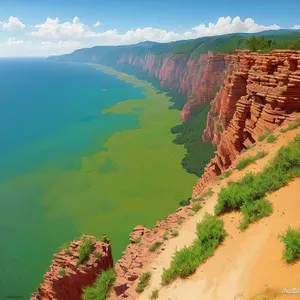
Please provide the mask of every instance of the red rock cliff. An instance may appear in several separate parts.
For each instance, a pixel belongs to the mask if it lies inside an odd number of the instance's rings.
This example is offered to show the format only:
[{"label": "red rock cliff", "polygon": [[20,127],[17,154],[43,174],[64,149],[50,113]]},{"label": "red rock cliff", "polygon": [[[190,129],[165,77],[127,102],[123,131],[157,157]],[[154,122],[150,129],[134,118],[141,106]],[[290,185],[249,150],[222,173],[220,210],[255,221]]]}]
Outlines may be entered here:
[{"label": "red rock cliff", "polygon": [[188,119],[193,111],[199,104],[208,103],[213,99],[222,82],[224,79],[224,69],[226,65],[224,58],[225,54],[218,54],[214,55],[210,52],[206,54],[201,55],[199,59],[190,58],[190,54],[163,55],[159,56],[149,52],[145,56],[139,57],[127,56],[123,56],[118,60],[118,64],[129,64],[142,69],[143,71],[148,72],[148,75],[157,77],[160,81],[162,87],[172,88],[178,90],[179,93],[187,95],[187,101],[181,113],[181,121],[184,121]]},{"label": "red rock cliff", "polygon": [[[44,275],[44,283],[40,285],[37,292],[32,295],[30,299],[35,300],[45,299],[46,300],[70,300],[68,299],[76,300],[80,300],[83,289],[83,287],[92,285],[96,280],[101,271],[109,269],[113,266],[113,262],[111,248],[110,244],[97,241],[95,237],[89,236],[84,236],[93,240],[92,252],[89,256],[89,259],[78,267],[77,264],[79,257],[79,251],[82,241],[73,241],[67,251],[63,250],[54,255],[54,259],[50,267],[50,271]],[[96,252],[101,254],[95,256]]]},{"label": "red rock cliff", "polygon": [[226,74],[226,78],[223,83],[219,92],[212,102],[212,107],[207,120],[207,127],[202,138],[206,140],[211,141],[218,145],[215,157],[208,165],[203,176],[197,183],[193,190],[193,197],[196,198],[201,194],[208,182],[214,179],[224,170],[228,168],[241,150],[257,141],[258,137],[267,131],[271,131],[285,122],[291,122],[295,120],[294,112],[300,111],[300,51],[280,50],[282,51],[274,51],[269,54],[250,53],[247,51],[238,51],[231,55],[227,55],[225,59],[227,63]]}]

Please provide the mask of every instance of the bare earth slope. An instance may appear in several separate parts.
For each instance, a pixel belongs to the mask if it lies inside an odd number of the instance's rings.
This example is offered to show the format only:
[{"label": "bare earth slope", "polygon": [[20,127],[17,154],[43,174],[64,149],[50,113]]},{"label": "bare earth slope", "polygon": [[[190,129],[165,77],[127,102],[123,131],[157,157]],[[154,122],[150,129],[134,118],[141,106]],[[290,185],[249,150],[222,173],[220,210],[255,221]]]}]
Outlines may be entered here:
[{"label": "bare earth slope", "polygon": [[259,222],[250,225],[246,231],[242,232],[237,228],[241,217],[239,213],[229,213],[222,217],[225,223],[225,227],[229,235],[224,242],[216,251],[213,257],[209,258],[205,263],[199,266],[195,274],[186,279],[178,279],[166,287],[161,287],[161,276],[164,268],[168,268],[175,250],[190,245],[195,237],[196,224],[201,220],[205,212],[213,213],[213,208],[217,201],[217,195],[221,187],[225,185],[228,180],[237,180],[244,176],[248,171],[257,172],[261,170],[275,154],[280,147],[286,145],[296,134],[300,132],[299,128],[283,134],[277,129],[274,133],[279,136],[276,142],[269,144],[265,142],[257,143],[255,147],[241,154],[238,159],[253,155],[262,150],[269,152],[267,156],[250,165],[242,171],[235,170],[228,179],[210,184],[215,193],[211,197],[206,199],[206,203],[200,211],[186,221],[179,230],[179,237],[167,241],[165,248],[147,269],[152,272],[152,277],[149,285],[138,299],[149,299],[152,290],[159,289],[159,299],[178,300],[192,299],[211,300],[256,299],[272,299],[277,295],[276,299],[300,299],[300,295],[282,295],[281,291],[285,288],[289,290],[296,288],[300,291],[300,262],[290,265],[283,262],[282,257],[283,246],[278,239],[278,234],[286,230],[289,224],[293,227],[300,226],[300,179],[295,180],[276,192],[268,195],[267,199],[272,202],[274,211],[270,217],[264,218]]}]

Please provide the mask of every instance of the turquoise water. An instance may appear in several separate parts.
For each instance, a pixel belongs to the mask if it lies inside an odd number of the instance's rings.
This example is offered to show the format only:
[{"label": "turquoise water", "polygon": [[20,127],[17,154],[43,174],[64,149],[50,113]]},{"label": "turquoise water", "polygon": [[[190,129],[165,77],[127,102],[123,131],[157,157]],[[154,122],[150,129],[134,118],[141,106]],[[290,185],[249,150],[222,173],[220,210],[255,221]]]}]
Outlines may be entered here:
[{"label": "turquoise water", "polygon": [[[74,217],[68,216],[68,206],[60,213],[50,214],[42,197],[50,193],[51,189],[60,178],[57,174],[64,173],[66,178],[71,171],[80,168],[82,157],[91,155],[105,149],[104,144],[114,132],[137,128],[138,124],[138,116],[133,114],[102,114],[101,110],[112,106],[118,102],[130,99],[144,99],[143,91],[115,78],[86,65],[50,62],[40,59],[0,59],[0,228],[1,241],[0,256],[1,275],[0,280],[0,299],[4,299],[9,295],[22,296],[26,299],[42,280],[42,276],[48,268],[54,252],[63,242],[81,234],[74,222]],[[103,228],[98,228],[97,232],[103,232]],[[73,180],[70,176],[70,188]],[[67,205],[72,206],[72,200]]]}]

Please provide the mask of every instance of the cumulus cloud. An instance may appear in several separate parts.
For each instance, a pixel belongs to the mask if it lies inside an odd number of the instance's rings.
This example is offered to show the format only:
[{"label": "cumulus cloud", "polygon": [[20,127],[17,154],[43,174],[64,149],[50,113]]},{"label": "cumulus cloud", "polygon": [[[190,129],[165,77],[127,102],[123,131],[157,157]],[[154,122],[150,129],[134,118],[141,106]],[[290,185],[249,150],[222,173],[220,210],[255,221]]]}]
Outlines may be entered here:
[{"label": "cumulus cloud", "polygon": [[98,27],[102,24],[101,23],[100,21],[96,21],[96,23],[92,26],[96,27]]},{"label": "cumulus cloud", "polygon": [[16,17],[10,16],[8,20],[8,22],[1,23],[2,25],[3,30],[9,30],[7,31],[18,30],[18,29],[23,30],[25,28],[25,24],[24,24]]},{"label": "cumulus cloud", "polygon": [[[78,17],[74,17],[73,21],[60,23],[59,18],[52,19],[48,17],[44,24],[40,24],[33,26],[38,30],[30,33],[33,36],[51,38],[71,38],[75,39],[88,38],[92,38],[100,44],[106,45],[107,44],[129,44],[148,40],[160,42],[166,42],[184,39],[196,38],[200,37],[233,33],[245,32],[250,33],[273,29],[280,29],[280,26],[275,24],[267,26],[256,24],[252,18],[246,18],[243,22],[238,16],[234,18],[229,17],[220,17],[216,23],[202,24],[196,26],[187,31],[180,33],[157,28],[150,27],[131,29],[124,33],[120,33],[116,29],[98,33],[91,30],[88,25],[82,23]],[[92,26],[97,27],[102,23],[98,21]]]},{"label": "cumulus cloud", "polygon": [[300,25],[295,25],[291,28],[296,30],[300,29]]},{"label": "cumulus cloud", "polygon": [[50,38],[76,38],[76,39],[96,36],[98,34],[89,30],[89,26],[81,22],[77,16],[73,18],[72,22],[68,22],[60,23],[57,17],[55,19],[49,18],[46,19],[45,23],[39,24],[33,26],[38,30],[30,33],[31,36]]}]

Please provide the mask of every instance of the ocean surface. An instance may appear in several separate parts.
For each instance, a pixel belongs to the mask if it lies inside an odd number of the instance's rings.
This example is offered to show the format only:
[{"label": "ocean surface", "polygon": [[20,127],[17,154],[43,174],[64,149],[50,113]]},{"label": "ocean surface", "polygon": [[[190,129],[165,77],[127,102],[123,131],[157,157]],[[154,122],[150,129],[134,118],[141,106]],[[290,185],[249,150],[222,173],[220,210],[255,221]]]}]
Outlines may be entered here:
[{"label": "ocean surface", "polygon": [[[56,182],[54,177],[47,174],[75,169],[80,166],[82,157],[104,149],[104,144],[114,132],[137,128],[137,115],[100,114],[102,110],[124,100],[144,98],[142,90],[97,70],[91,66],[78,64],[62,64],[39,59],[0,59],[0,234],[1,238],[0,257],[1,274],[0,283],[0,299],[4,299],[9,295],[28,297],[29,293],[35,290],[49,264],[55,249],[65,241],[79,235],[78,229],[68,217],[67,208],[65,214],[49,216],[42,198]],[[68,205],[73,206],[71,201]]]},{"label": "ocean surface", "polygon": [[88,233],[100,237],[105,233],[111,239],[114,259],[119,258],[129,241],[129,234],[135,225],[141,224],[150,227],[176,209],[180,200],[189,198],[196,178],[181,167],[181,160],[185,153],[185,148],[174,144],[170,128],[179,123],[179,111],[169,110],[170,98],[154,89],[150,84],[126,75],[107,74],[91,65],[52,62],[41,59],[0,59],[0,235],[1,239],[0,256],[0,299],[20,297],[27,299],[43,280],[43,275],[49,268],[53,255],[63,243]]}]

